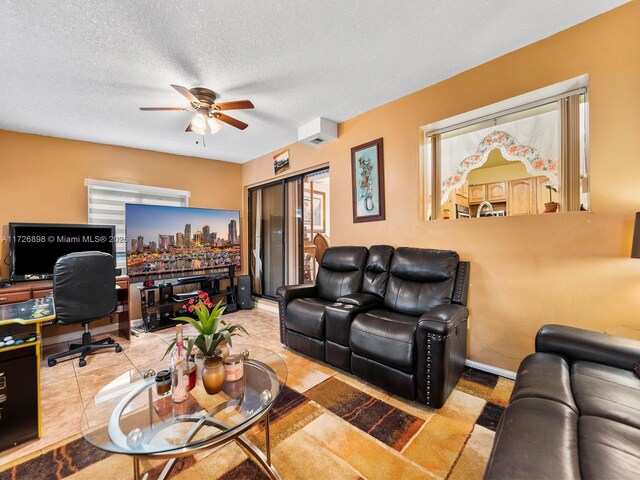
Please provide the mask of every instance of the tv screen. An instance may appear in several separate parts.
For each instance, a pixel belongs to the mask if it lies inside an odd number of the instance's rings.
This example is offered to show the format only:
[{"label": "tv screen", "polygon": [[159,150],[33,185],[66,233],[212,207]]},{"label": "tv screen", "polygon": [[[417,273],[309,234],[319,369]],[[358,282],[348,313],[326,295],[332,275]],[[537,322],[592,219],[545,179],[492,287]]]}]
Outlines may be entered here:
[{"label": "tv screen", "polygon": [[231,266],[240,267],[239,211],[197,208],[126,204],[127,272],[133,281],[158,279],[211,273],[215,269]]},{"label": "tv screen", "polygon": [[115,257],[115,227],[107,225],[54,224],[9,223],[9,230],[11,266],[10,270],[11,280],[16,281],[52,278],[54,266],[58,258],[70,253],[84,251],[99,251],[111,254]]}]

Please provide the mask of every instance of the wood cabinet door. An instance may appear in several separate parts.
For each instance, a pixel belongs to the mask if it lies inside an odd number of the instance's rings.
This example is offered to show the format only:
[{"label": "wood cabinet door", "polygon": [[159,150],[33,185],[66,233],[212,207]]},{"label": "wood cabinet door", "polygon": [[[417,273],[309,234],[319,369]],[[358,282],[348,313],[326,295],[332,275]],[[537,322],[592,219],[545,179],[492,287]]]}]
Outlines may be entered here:
[{"label": "wood cabinet door", "polygon": [[509,182],[508,189],[508,200],[507,198],[508,212],[508,216],[517,215],[526,215],[536,213],[536,195],[535,188],[536,178],[526,178],[528,179],[514,180]]},{"label": "wood cabinet door", "polygon": [[475,204],[480,203],[486,199],[486,185],[477,185],[469,186],[468,190],[469,194],[469,204]]},{"label": "wood cabinet door", "polygon": [[507,189],[506,182],[497,182],[491,183],[486,185],[487,200],[490,202],[502,202],[506,201],[507,195]]},{"label": "wood cabinet door", "polygon": [[[550,182],[548,177],[543,176],[541,177],[536,177],[536,188],[537,202],[536,200],[537,208],[537,213],[544,213],[545,209],[544,204],[549,201],[549,191],[545,186]],[[551,196],[552,201],[559,202],[559,196],[557,192],[551,191],[552,195]]]}]

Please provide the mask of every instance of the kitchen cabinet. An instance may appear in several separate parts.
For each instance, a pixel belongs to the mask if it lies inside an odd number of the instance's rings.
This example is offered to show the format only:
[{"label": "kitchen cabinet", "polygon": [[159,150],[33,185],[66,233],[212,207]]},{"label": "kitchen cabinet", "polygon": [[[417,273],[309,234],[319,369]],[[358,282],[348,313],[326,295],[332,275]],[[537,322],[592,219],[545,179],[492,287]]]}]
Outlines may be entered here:
[{"label": "kitchen cabinet", "polygon": [[[549,201],[549,191],[546,187],[550,180],[546,177],[536,177],[536,195],[537,213],[545,213],[545,208],[544,204]],[[559,202],[559,196],[557,192],[551,191],[552,195],[551,196],[552,201]]]},{"label": "kitchen cabinet", "polygon": [[465,182],[462,186],[457,188],[455,191],[456,195],[458,195],[462,197],[467,198],[469,197],[469,187],[468,182],[465,181]]},{"label": "kitchen cabinet", "polygon": [[537,178],[526,178],[524,179],[508,181],[508,195],[507,210],[509,216],[520,215],[526,215],[534,213],[537,213],[536,197],[537,182]]},{"label": "kitchen cabinet", "polygon": [[468,192],[469,204],[478,204],[486,200],[486,184],[481,184],[479,185],[473,185],[468,187]]},{"label": "kitchen cabinet", "polygon": [[506,182],[498,182],[490,183],[486,185],[486,200],[492,203],[497,202],[506,202],[507,198],[507,187]]}]

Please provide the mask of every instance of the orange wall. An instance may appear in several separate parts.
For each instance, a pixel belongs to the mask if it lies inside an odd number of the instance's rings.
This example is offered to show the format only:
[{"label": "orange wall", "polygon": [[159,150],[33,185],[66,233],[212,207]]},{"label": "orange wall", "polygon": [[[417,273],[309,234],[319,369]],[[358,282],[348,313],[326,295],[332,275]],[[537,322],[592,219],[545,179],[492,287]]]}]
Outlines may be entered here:
[{"label": "orange wall", "polygon": [[[513,370],[524,356],[533,351],[534,334],[544,323],[562,323],[601,331],[619,325],[640,325],[640,261],[629,258],[633,213],[640,208],[640,134],[640,2],[633,2],[580,25],[341,123],[338,140],[317,148],[291,144],[291,173],[328,162],[331,170],[331,228],[333,245],[385,243],[395,245],[452,249],[471,262],[469,357],[473,360]],[[429,222],[420,221],[419,152],[421,126],[587,73],[590,77],[590,151],[593,213],[567,213],[463,221],[449,220]],[[379,137],[384,137],[386,200],[386,222],[352,223],[350,148]],[[243,164],[243,186],[254,184],[272,179],[272,153]]]},{"label": "orange wall", "polygon": [[[141,184],[191,191],[190,205],[194,207],[229,209],[241,209],[241,165],[232,163],[195,158],[135,149],[25,134],[0,130],[0,223],[3,237],[7,235],[7,224],[12,221],[22,222],[86,223],[88,219],[87,188],[84,184],[85,178]],[[140,318],[138,290],[133,289],[131,293],[132,303],[132,318]],[[2,242],[0,254],[4,260],[8,253],[8,243]],[[1,268],[2,278],[8,278],[8,267],[3,263]]]}]

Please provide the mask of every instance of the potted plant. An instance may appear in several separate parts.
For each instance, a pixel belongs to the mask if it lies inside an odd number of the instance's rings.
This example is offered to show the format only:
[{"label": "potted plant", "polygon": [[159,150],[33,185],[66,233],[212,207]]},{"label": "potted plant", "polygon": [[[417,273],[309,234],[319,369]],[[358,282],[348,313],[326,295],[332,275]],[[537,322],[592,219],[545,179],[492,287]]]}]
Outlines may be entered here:
[{"label": "potted plant", "polygon": [[[195,336],[186,336],[187,346],[187,357],[191,354],[194,344],[205,357],[202,377],[205,390],[211,394],[218,393],[222,387],[224,375],[224,370],[220,353],[220,345],[225,344],[232,347],[232,337],[247,332],[243,326],[238,324],[230,324],[221,318],[226,307],[222,306],[222,299],[214,307],[207,293],[200,290],[197,299],[192,298],[184,307],[191,313],[196,313],[197,319],[185,316],[172,318],[176,321],[190,323],[199,333]],[[175,342],[174,338],[165,352],[165,356],[173,349]]]},{"label": "potted plant", "polygon": [[558,189],[550,184],[545,184],[545,188],[549,190],[549,202],[545,203],[544,205],[545,209],[544,213],[552,213],[557,212],[559,205],[559,203],[553,201],[552,198],[552,192],[558,192]]}]

